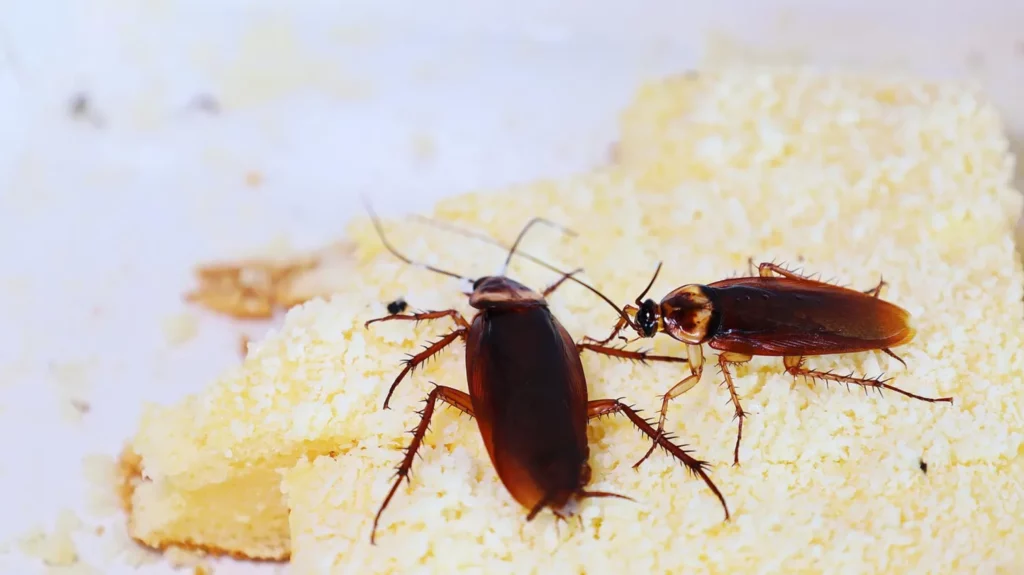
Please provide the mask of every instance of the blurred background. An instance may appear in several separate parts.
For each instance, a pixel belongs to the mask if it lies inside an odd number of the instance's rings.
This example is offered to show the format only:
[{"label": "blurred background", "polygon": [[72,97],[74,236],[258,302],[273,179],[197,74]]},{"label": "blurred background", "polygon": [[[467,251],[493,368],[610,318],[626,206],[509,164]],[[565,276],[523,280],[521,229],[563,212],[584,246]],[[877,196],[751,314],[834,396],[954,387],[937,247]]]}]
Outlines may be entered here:
[{"label": "blurred background", "polygon": [[[617,131],[617,115],[641,82],[699,67],[726,63],[803,64],[856,70],[910,72],[924,76],[975,78],[1002,110],[1011,138],[1024,139],[1024,3],[1007,1],[756,1],[681,2],[633,0],[371,2],[128,0],[3,0],[0,11],[0,295],[0,543],[0,573],[46,572],[40,563],[25,559],[17,541],[34,527],[51,525],[61,509],[79,509],[93,487],[83,473],[83,456],[115,453],[133,432],[143,401],[168,402],[200,388],[239,359],[237,325],[186,306],[181,295],[193,286],[196,263],[262,251],[269,246],[316,247],[339,238],[349,217],[359,210],[356,194],[368,194],[382,212],[426,210],[437,197],[575,173],[606,162]],[[257,339],[274,322],[255,322],[247,332]]]}]

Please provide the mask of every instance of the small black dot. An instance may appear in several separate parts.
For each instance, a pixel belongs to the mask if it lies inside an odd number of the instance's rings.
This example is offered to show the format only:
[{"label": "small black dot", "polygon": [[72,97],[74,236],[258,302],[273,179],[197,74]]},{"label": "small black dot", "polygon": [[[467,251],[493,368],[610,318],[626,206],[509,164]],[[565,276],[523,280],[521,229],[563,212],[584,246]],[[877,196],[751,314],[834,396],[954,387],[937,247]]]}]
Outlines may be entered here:
[{"label": "small black dot", "polygon": [[387,306],[387,310],[389,314],[393,315],[401,313],[407,309],[407,303],[402,299],[400,298],[391,302]]},{"label": "small black dot", "polygon": [[923,459],[919,459],[919,467],[922,472],[926,474],[928,469],[928,465]]}]

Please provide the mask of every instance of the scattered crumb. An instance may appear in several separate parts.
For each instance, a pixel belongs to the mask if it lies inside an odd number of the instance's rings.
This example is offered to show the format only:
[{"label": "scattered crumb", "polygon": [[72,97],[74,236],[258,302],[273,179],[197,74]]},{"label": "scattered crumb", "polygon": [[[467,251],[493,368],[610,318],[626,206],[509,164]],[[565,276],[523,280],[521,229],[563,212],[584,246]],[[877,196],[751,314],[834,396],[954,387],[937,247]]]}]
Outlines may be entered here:
[{"label": "scattered crumb", "polygon": [[263,183],[264,177],[260,172],[256,171],[251,171],[246,174],[245,179],[245,183],[250,187],[259,187]]},{"label": "scattered crumb", "polygon": [[430,135],[422,134],[413,135],[412,142],[412,148],[414,157],[419,161],[425,163],[432,161],[436,156],[436,142]]},{"label": "scattered crumb", "polygon": [[919,459],[919,467],[922,472],[926,474],[927,474],[928,469],[928,465],[923,459]]},{"label": "scattered crumb", "polygon": [[350,243],[341,242],[313,252],[246,260],[230,263],[207,264],[195,270],[201,286],[186,295],[186,300],[235,318],[270,318],[276,309],[287,309],[316,297],[329,295],[335,286],[348,281],[349,264],[354,250]]},{"label": "scattered crumb", "polygon": [[96,536],[101,536],[105,533],[106,529],[104,525],[99,525],[95,527],[94,532]]},{"label": "scattered crumb", "polygon": [[163,330],[166,341],[171,345],[181,345],[194,338],[198,331],[198,319],[193,315],[186,312],[165,318],[163,322]]},{"label": "scattered crumb", "polygon": [[64,518],[62,513],[63,522],[60,518],[56,528],[52,533],[47,533],[40,527],[35,528],[22,537],[19,541],[19,549],[26,555],[41,559],[46,565],[55,566],[65,566],[75,564],[78,560],[78,554],[74,542],[71,537],[74,520],[68,524],[68,519]]},{"label": "scattered crumb", "polygon": [[91,410],[91,404],[84,400],[75,399],[71,399],[70,402],[72,406],[78,413],[83,414],[89,413]]},{"label": "scattered crumb", "polygon": [[205,564],[195,565],[194,571],[194,575],[213,575],[213,569]]},{"label": "scattered crumb", "polygon": [[248,350],[251,338],[243,333],[240,337],[240,352],[243,358],[248,355]]},{"label": "scattered crumb", "polygon": [[85,456],[82,461],[82,468],[83,474],[88,484],[87,511],[92,515],[99,517],[107,517],[118,513],[120,507],[118,467],[113,458],[107,455],[98,454]]},{"label": "scattered crumb", "polygon": [[175,568],[190,567],[196,567],[202,564],[203,559],[207,556],[202,551],[194,550],[189,550],[179,547],[172,546],[167,548],[164,552],[164,556],[169,563]]}]

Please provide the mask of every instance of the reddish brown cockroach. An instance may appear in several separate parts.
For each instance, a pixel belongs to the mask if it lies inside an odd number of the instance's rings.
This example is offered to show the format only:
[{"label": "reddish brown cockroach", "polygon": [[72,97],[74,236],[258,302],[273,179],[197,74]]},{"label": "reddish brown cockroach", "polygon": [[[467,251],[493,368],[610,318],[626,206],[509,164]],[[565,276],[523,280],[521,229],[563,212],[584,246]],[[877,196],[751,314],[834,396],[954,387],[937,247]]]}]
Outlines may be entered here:
[{"label": "reddish brown cockroach", "polygon": [[[466,369],[469,393],[437,384],[429,394],[405,456],[398,468],[396,479],[375,517],[371,538],[373,544],[379,519],[403,479],[407,478],[416,453],[421,444],[438,399],[474,417],[498,477],[515,500],[528,509],[528,522],[547,506],[559,519],[569,501],[592,497],[629,497],[584,489],[591,479],[586,428],[589,419],[619,413],[626,415],[639,430],[678,459],[713,491],[730,517],[724,498],[705,471],[706,462],[696,459],[662,433],[656,433],[652,425],[628,405],[613,399],[588,400],[587,384],[578,348],[570,336],[550,311],[545,298],[569,279],[616,306],[596,289],[572,276],[582,270],[565,273],[526,254],[520,254],[563,276],[541,294],[505,276],[505,271],[473,280],[469,304],[478,311],[470,323],[455,309],[406,314],[393,314],[367,322],[451,318],[457,327],[409,359],[390,388],[384,403],[385,410],[395,388],[412,369],[460,338],[466,343]],[[464,281],[463,276],[410,260],[392,247],[370,205],[366,206],[382,242],[391,254],[407,263]],[[687,359],[658,356],[590,345],[589,350],[629,359],[683,362]],[[524,234],[534,223],[551,223],[537,217],[526,224],[509,250],[505,269]],[[630,318],[620,311],[627,324]]]},{"label": "reddish brown cockroach", "polygon": [[[668,402],[694,387],[700,380],[704,362],[702,343],[720,351],[717,362],[724,376],[738,422],[737,438],[734,450],[734,466],[739,464],[739,449],[745,417],[729,369],[729,364],[744,363],[756,356],[781,356],[787,372],[793,375],[862,386],[866,389],[888,389],[912,398],[929,402],[952,402],[952,398],[926,398],[888,384],[889,379],[868,379],[809,369],[803,366],[804,357],[880,350],[906,365],[890,348],[911,342],[916,332],[909,324],[909,312],[878,297],[885,281],[866,291],[859,291],[805,277],[772,263],[760,263],[757,276],[730,278],[706,285],[688,284],[673,290],[658,303],[651,299],[643,300],[661,269],[660,262],[652,279],[633,305],[626,305],[611,334],[603,340],[585,338],[580,347],[588,350],[590,345],[605,346],[629,323],[641,337],[652,338],[660,331],[686,344],[691,374],[675,385],[663,396],[657,431],[663,432]],[[638,466],[653,452],[653,446],[634,466]],[[634,322],[629,321],[628,313],[634,313]]]}]

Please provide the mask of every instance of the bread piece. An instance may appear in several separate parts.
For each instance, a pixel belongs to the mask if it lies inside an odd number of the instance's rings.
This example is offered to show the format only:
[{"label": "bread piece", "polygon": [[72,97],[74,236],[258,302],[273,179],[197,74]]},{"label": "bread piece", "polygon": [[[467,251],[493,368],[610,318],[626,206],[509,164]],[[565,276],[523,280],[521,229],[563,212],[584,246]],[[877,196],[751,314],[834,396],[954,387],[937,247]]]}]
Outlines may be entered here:
[{"label": "bread piece", "polygon": [[[625,118],[621,166],[559,182],[540,182],[504,192],[453,197],[436,207],[436,218],[474,225],[509,241],[528,218],[541,214],[575,229],[581,237],[563,240],[552,230],[537,230],[521,247],[564,268],[585,266],[587,278],[617,302],[629,303],[646,284],[658,260],[665,261],[653,297],[684,283],[714,281],[746,270],[746,260],[784,260],[865,290],[886,279],[883,296],[913,313],[918,338],[898,350],[908,368],[877,352],[810,359],[811,367],[896,376],[893,384],[923,395],[953,395],[953,407],[792,381],[777,358],[759,358],[733,372],[747,418],[740,467],[730,466],[736,427],[716,370],[706,369],[702,383],[671,405],[667,427],[713,464],[711,473],[735,515],[727,525],[712,494],[664,454],[657,454],[636,473],[629,467],[649,446],[625,419],[603,419],[590,424],[592,489],[615,491],[638,501],[590,500],[581,505],[581,521],[558,527],[547,512],[530,522],[497,480],[472,419],[439,409],[412,473],[382,519],[377,547],[369,547],[369,530],[431,381],[465,389],[464,350],[457,344],[399,386],[388,412],[379,408],[403,358],[450,329],[450,321],[362,325],[399,293],[416,309],[458,309],[472,315],[456,281],[405,265],[386,253],[366,220],[349,228],[357,249],[352,282],[328,301],[313,300],[289,312],[284,327],[253,346],[244,364],[189,401],[147,413],[132,446],[141,459],[132,501],[132,534],[151,545],[183,542],[252,557],[292,557],[295,573],[405,573],[420,567],[433,572],[624,572],[847,571],[851,572],[1010,571],[1024,562],[1018,455],[1021,444],[1023,279],[1011,237],[1022,199],[1008,186],[1011,163],[997,115],[975,94],[959,86],[890,79],[737,70],[648,85]],[[497,270],[504,254],[493,246],[405,222],[387,221],[390,239],[410,256],[474,277]],[[624,397],[651,413],[659,396],[685,374],[678,366],[632,364],[584,354],[591,398]],[[567,285],[549,299],[553,311],[575,338],[606,335],[615,312],[578,286]],[[517,259],[509,273],[529,286],[544,287],[556,275]],[[663,335],[642,343],[660,353],[683,355],[683,346]]]},{"label": "bread piece", "polygon": [[[735,512],[729,525],[706,488],[661,454],[635,472],[629,467],[648,445],[623,419],[604,419],[591,425],[594,488],[632,495],[639,503],[593,499],[582,505],[582,526],[572,521],[558,532],[549,513],[527,523],[492,471],[473,422],[447,409],[436,416],[408,487],[402,487],[383,519],[377,547],[368,546],[368,531],[408,437],[373,431],[354,449],[300,463],[285,475],[296,573],[484,572],[488,573],[799,572],[901,573],[1014,571],[1024,565],[1019,451],[1022,397],[1022,276],[1011,237],[1022,200],[1008,185],[1011,166],[999,121],[992,109],[959,86],[845,76],[731,71],[701,76],[695,87],[675,80],[646,87],[626,119],[622,144],[627,169],[652,191],[639,198],[643,219],[630,212],[605,220],[581,207],[567,224],[589,228],[564,259],[586,267],[589,277],[619,301],[631,301],[647,282],[658,258],[666,264],[652,292],[657,297],[683,283],[712,281],[746,270],[746,259],[783,261],[866,290],[885,277],[883,297],[911,310],[919,334],[913,343],[897,350],[909,367],[876,353],[810,359],[817,368],[894,376],[893,384],[927,396],[954,395],[954,406],[797,381],[785,374],[779,358],[761,358],[733,371],[747,418],[740,467],[730,466],[736,426],[716,369],[706,369],[703,382],[672,405],[668,426],[716,465],[711,472]],[[684,375],[683,370],[623,363],[584,354],[592,397],[626,396],[648,410],[656,409],[656,397]],[[550,300],[576,338],[607,333],[615,315],[589,296],[568,287]],[[476,197],[445,202],[440,212],[521,221],[536,212],[531,199]],[[396,393],[412,401],[426,395],[428,380],[463,387],[462,363],[445,359]],[[455,241],[433,261],[458,270],[471,267],[473,258],[460,258],[465,242]],[[683,354],[682,345],[659,335],[657,352]],[[394,260],[386,257],[362,264],[367,273]],[[406,407],[403,427],[413,427],[418,417]],[[417,351],[418,337],[401,345],[405,353]],[[368,233],[358,239],[372,250],[378,241]],[[399,325],[393,337],[411,333]]]}]

